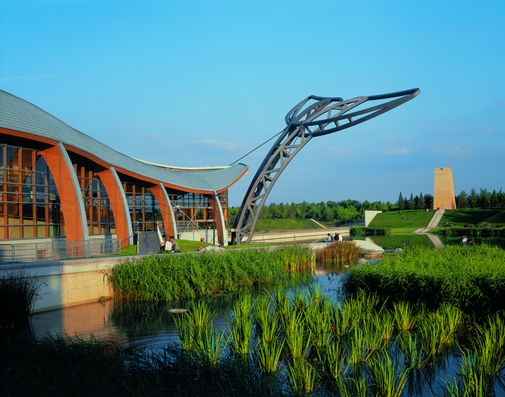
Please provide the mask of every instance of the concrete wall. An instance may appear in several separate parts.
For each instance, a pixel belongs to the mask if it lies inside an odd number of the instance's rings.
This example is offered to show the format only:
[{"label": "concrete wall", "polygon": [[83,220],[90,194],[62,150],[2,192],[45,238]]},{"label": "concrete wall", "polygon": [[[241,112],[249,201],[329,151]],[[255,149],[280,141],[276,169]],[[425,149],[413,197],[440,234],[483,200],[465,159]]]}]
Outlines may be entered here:
[{"label": "concrete wall", "polygon": [[378,213],[382,213],[382,211],[365,211],[365,226],[368,227],[368,226],[374,218]]},{"label": "concrete wall", "polygon": [[252,240],[252,243],[260,243],[293,242],[312,242],[321,241],[326,238],[329,232],[332,236],[337,232],[342,236],[350,236],[350,227],[339,227],[337,228],[315,229],[299,230],[285,231],[262,233],[254,233]]},{"label": "concrete wall", "polygon": [[1,265],[0,270],[0,277],[4,277],[12,273],[17,274],[22,273],[29,277],[42,277],[44,285],[39,294],[40,299],[36,301],[34,312],[43,311],[90,302],[96,302],[101,297],[113,297],[113,290],[111,284],[107,281],[106,273],[119,261],[130,257],[115,257],[111,258],[88,259],[47,262],[37,262],[26,264]]},{"label": "concrete wall", "polygon": [[[213,229],[206,229],[202,230],[183,232],[179,231],[179,238],[184,240],[197,241],[202,241],[208,243],[214,244],[215,245],[219,245],[218,240],[218,234],[217,230]],[[224,238],[224,245],[227,246],[228,244],[228,230],[223,230]],[[214,243],[213,238],[216,238]]]}]

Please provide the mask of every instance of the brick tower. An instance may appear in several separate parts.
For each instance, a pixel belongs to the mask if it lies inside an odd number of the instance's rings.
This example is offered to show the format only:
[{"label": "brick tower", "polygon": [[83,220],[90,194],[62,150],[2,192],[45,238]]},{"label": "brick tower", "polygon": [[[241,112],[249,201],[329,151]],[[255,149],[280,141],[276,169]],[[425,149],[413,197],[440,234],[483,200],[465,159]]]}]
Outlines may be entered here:
[{"label": "brick tower", "polygon": [[456,209],[456,204],[453,183],[452,170],[448,167],[444,167],[442,168],[435,168],[434,190],[433,209]]}]

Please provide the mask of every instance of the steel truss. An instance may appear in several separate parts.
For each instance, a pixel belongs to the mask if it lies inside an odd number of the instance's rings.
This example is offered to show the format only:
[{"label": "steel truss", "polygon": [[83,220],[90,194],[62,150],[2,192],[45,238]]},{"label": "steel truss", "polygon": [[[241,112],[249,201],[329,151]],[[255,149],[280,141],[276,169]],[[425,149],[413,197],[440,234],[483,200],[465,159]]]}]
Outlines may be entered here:
[{"label": "steel truss", "polygon": [[[232,244],[250,243],[262,208],[273,186],[285,168],[294,157],[312,138],[329,134],[351,127],[376,117],[414,98],[419,94],[420,90],[416,89],[381,95],[365,96],[344,100],[339,97],[328,98],[315,96],[309,96],[292,109],[286,116],[285,120],[287,125],[266,156],[256,173],[243,200],[232,231]],[[363,109],[357,109],[368,101],[384,101],[377,105]]]}]

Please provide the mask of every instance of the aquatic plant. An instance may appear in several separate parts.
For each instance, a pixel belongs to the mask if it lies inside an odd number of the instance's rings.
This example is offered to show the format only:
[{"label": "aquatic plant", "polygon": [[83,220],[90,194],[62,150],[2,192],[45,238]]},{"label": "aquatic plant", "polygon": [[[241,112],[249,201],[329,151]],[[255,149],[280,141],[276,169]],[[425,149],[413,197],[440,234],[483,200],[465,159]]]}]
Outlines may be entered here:
[{"label": "aquatic plant", "polygon": [[122,300],[149,301],[167,301],[177,299],[188,299],[228,292],[253,285],[270,284],[288,279],[295,270],[308,269],[312,263],[312,251],[307,247],[295,245],[273,249],[255,249],[236,251],[228,251],[224,253],[199,253],[179,255],[165,254],[130,258],[116,265],[108,274],[108,279],[113,285],[116,298]]},{"label": "aquatic plant", "polygon": [[339,242],[336,242],[329,244],[324,248],[317,252],[317,261],[328,264],[337,264],[339,265],[348,264],[352,262],[357,261],[361,252],[361,248],[351,241],[343,241]]},{"label": "aquatic plant", "polygon": [[44,278],[40,277],[32,277],[24,272],[11,272],[4,275],[0,278],[0,302],[3,302],[0,306],[0,330],[15,328],[21,326],[27,326],[29,323],[29,317],[40,291],[44,284]]},{"label": "aquatic plant", "polygon": [[505,267],[501,264],[505,263],[505,251],[497,247],[482,245],[465,248],[450,246],[442,250],[434,250],[422,247],[410,247],[403,252],[392,256],[387,256],[377,263],[364,265],[352,270],[344,275],[342,285],[344,294],[350,296],[360,290],[377,293],[383,300],[387,299],[390,304],[401,301],[409,302],[411,304],[422,304],[430,308],[435,309],[445,302],[459,308],[468,315],[485,317],[489,314],[505,309]]}]

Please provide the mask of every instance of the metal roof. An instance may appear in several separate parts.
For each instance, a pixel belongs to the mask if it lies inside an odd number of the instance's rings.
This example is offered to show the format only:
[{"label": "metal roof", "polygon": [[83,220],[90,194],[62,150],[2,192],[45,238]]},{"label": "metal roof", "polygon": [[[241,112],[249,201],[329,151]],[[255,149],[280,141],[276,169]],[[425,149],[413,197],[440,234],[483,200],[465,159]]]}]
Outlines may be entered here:
[{"label": "metal roof", "polygon": [[241,163],[230,167],[213,167],[209,169],[201,168],[187,169],[177,169],[177,167],[163,168],[168,166],[160,166],[137,160],[131,157],[116,151],[91,137],[71,127],[55,117],[32,104],[0,89],[0,127],[41,137],[62,143],[67,146],[83,151],[103,161],[113,167],[118,168],[118,173],[122,169],[138,175],[154,179],[160,182],[177,186],[183,190],[216,191],[222,190],[236,182],[248,169],[247,165]]}]

